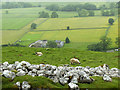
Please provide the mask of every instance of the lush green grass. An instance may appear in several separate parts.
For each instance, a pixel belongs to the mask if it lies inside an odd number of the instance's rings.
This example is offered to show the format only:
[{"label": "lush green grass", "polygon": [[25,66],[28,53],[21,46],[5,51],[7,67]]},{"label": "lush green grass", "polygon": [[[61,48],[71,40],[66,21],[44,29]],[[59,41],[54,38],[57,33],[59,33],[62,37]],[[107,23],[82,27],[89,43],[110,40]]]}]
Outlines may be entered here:
[{"label": "lush green grass", "polygon": [[[86,48],[88,44],[95,43],[99,41],[99,38],[105,34],[105,29],[92,29],[94,30],[90,29],[83,29],[81,30],[72,30],[56,31],[49,31],[33,32],[29,32],[24,36],[23,37],[21,40],[22,40],[22,42],[18,42],[18,43],[23,45],[27,45],[27,46],[31,43],[38,40],[60,40],[65,41],[65,38],[68,37],[69,37],[69,38],[71,42],[71,43],[65,45],[64,48],[69,48],[67,47],[74,48],[81,48],[83,50],[88,49]],[[94,36],[93,34],[94,32]]]},{"label": "lush green grass", "polygon": [[[118,58],[115,56],[118,56],[118,54],[117,52],[113,53],[100,52],[86,51],[82,51],[78,49],[74,49],[68,48],[70,49],[62,48],[51,48],[48,50],[47,50],[44,48],[37,48],[19,47],[3,47],[2,49],[3,59],[2,57],[2,62],[8,61],[9,63],[13,63],[16,61],[27,61],[31,63],[32,64],[38,64],[42,63],[55,65],[58,66],[62,64],[70,64],[70,59],[75,56],[76,57],[80,59],[81,65],[81,66],[85,66],[96,67],[103,64],[107,64],[111,68],[115,67],[118,68]],[[51,81],[51,80],[44,77],[35,77],[27,76],[23,76],[21,77],[17,77],[12,81],[9,79],[3,77],[3,88],[15,88],[17,87],[13,84],[18,81],[22,82],[23,81],[27,81],[31,84],[33,88],[42,88],[40,87],[47,88],[68,88],[68,85],[63,86],[58,83],[56,84]],[[111,78],[113,79],[112,82],[107,82],[103,81],[101,77],[93,77],[96,81],[90,84],[83,84],[79,83],[79,87],[82,88],[118,88],[118,79],[116,78]],[[41,51],[43,54],[44,55],[40,57],[35,55],[35,51],[36,53],[37,51]],[[72,66],[79,66],[79,64],[75,65],[69,65]]]},{"label": "lush green grass", "polygon": [[15,29],[20,29],[28,24],[36,18],[3,18],[2,21],[3,19],[2,24],[2,30],[15,30],[13,29],[17,30]]},{"label": "lush green grass", "polygon": [[[44,63],[48,64],[57,65],[57,66],[61,64],[69,64],[69,60],[73,57],[75,56],[79,58],[81,63],[81,66],[88,66],[95,67],[101,65],[105,63],[109,65],[111,68],[114,67],[118,67],[118,58],[115,56],[118,56],[118,53],[117,52],[113,53],[100,52],[86,51],[81,51],[81,49],[64,48],[53,48],[52,50],[52,48],[49,50],[44,49],[46,48],[37,48],[21,47],[3,47],[2,50],[2,56],[3,54],[2,60],[3,62],[8,61],[10,63],[14,63],[16,61],[27,61],[34,64]],[[39,57],[35,55],[35,51],[36,53],[37,51],[41,51],[43,54],[43,56]],[[77,65],[71,65],[74,66],[79,66]]]},{"label": "lush green grass", "polygon": [[111,17],[82,17],[80,18],[51,18],[44,23],[38,26],[36,30],[53,30],[66,29],[68,25],[69,27],[70,25],[70,29],[74,29],[75,31],[75,29],[86,28],[97,28],[108,27],[108,19]]},{"label": "lush green grass", "polygon": [[[27,25],[19,30],[2,30],[4,31],[0,30],[0,33],[2,33],[2,43],[0,43],[0,44],[4,44],[13,43],[18,40],[22,38],[21,37],[29,31],[32,29],[30,29],[31,23],[35,23],[39,25],[41,23],[45,20],[47,19],[41,18],[39,19],[37,19],[31,22]],[[15,27],[16,27],[16,26],[15,25]]]}]

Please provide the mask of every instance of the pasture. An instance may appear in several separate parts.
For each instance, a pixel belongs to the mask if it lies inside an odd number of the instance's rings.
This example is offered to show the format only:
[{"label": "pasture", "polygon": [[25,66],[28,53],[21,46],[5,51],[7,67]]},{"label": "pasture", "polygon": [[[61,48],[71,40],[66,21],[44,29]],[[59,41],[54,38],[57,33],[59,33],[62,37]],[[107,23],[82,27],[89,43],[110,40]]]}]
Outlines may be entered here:
[{"label": "pasture", "polygon": [[[81,65],[81,66],[85,66],[96,67],[100,65],[105,64],[109,65],[110,68],[114,68],[114,67],[118,68],[118,57],[117,59],[118,54],[117,52],[113,53],[100,52],[86,51],[82,51],[78,49],[66,48],[51,48],[48,50],[45,49],[47,48],[38,48],[20,47],[3,47],[2,50],[3,57],[2,60],[3,62],[8,61],[9,63],[13,63],[17,60],[18,61],[27,61],[31,63],[32,64],[39,64],[41,63],[50,64],[54,65],[59,66],[62,64],[68,64],[70,63],[70,59],[75,56],[76,57],[80,59]],[[61,84],[57,83],[56,84],[51,81],[51,80],[44,77],[38,77],[24,76],[20,76],[22,77],[17,77],[11,82],[10,83],[10,79],[2,77],[3,81],[3,88],[16,88],[14,84],[15,82],[20,81],[20,82],[24,81],[28,81],[32,86],[32,88],[64,88],[68,88],[68,85],[62,86]],[[80,88],[118,88],[118,78],[112,78],[112,82],[106,82],[102,80],[102,77],[93,77],[96,81],[90,84],[83,84],[79,83]],[[35,52],[37,52],[40,51],[43,53],[43,56],[40,57],[35,55]],[[79,64],[75,64],[77,65],[69,65],[72,66],[79,66]]]},{"label": "pasture", "polygon": [[[104,36],[107,28],[109,26],[108,21],[108,20],[110,17],[84,17],[80,18],[49,18],[48,20],[41,24],[36,27],[38,28],[34,30],[30,32],[29,32],[20,39],[23,41],[19,42],[16,42],[22,45],[28,46],[29,44],[34,42],[38,40],[60,40],[65,41],[65,38],[68,36],[71,42],[71,43],[65,45],[63,48],[78,48],[82,50],[87,50],[87,46],[90,44],[96,43],[99,42],[100,37]],[[67,25],[68,27],[69,25],[71,30],[66,30]],[[116,24],[112,26],[114,30],[116,26],[117,28]],[[116,18],[114,17],[112,17],[112,18]],[[117,23],[117,22],[118,21],[114,22]]]},{"label": "pasture", "polygon": [[[93,43],[94,43],[98,42],[100,37],[103,35],[104,35],[105,31],[105,29],[96,29],[98,30],[94,29],[96,30],[89,29],[91,30],[87,29],[84,29],[80,30],[69,30],[59,31],[61,30],[57,31],[47,31],[33,32],[29,32],[24,36],[23,37],[21,40],[23,41],[19,43],[23,45],[27,45],[27,46],[31,43],[38,40],[60,40],[64,41],[66,37],[70,37],[69,38],[71,42],[71,43],[67,45],[66,43],[65,47],[68,48],[66,47],[77,48],[85,49],[86,48],[88,44]],[[94,36],[93,34],[94,32]]]},{"label": "pasture", "polygon": [[118,47],[115,43],[116,39],[118,36],[118,31],[119,33],[118,28],[118,18],[114,24],[113,24],[109,30],[108,35],[108,37],[112,39],[112,43],[111,47],[113,48]]},{"label": "pasture", "polygon": [[92,29],[97,28],[103,28],[108,27],[108,19],[111,17],[82,17],[78,18],[51,18],[44,23],[38,26],[37,29],[34,30],[57,30],[66,29],[68,25],[69,27],[70,25],[70,29],[74,29],[72,30],[79,29],[77,30],[84,28],[90,29],[94,28]]},{"label": "pasture", "polygon": [[[49,13],[49,16],[51,16],[52,11],[46,10],[45,7],[34,7],[30,8],[21,8],[7,9],[2,9],[2,14],[1,12],[2,16],[2,24],[3,30],[9,29],[13,30],[11,29],[20,29],[25,26],[30,22],[34,20],[39,17],[39,14],[37,13],[44,11]],[[76,12],[68,12],[60,11],[56,11],[58,14],[60,19],[61,18],[73,18],[73,17],[78,15],[78,13]],[[98,9],[96,12],[95,10],[95,15],[100,16],[101,14],[101,13]],[[6,11],[8,11],[8,14],[6,14]]]},{"label": "pasture", "polygon": [[14,43],[16,41],[20,39],[21,39],[21,37],[25,35],[25,34],[32,29],[30,29],[31,23],[35,23],[38,24],[38,25],[46,20],[45,18],[39,18],[41,19],[37,19],[31,22],[29,22],[29,24],[19,30],[0,30],[0,33],[2,33],[2,44]]}]

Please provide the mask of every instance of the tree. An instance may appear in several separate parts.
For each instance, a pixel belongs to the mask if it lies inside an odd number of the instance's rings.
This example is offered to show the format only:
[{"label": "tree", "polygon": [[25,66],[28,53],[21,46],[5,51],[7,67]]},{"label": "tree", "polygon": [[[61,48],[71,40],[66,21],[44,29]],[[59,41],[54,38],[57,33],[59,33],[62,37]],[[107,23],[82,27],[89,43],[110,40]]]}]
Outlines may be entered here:
[{"label": "tree", "polygon": [[113,25],[114,21],[114,19],[113,18],[109,18],[108,23],[109,21],[109,24]]},{"label": "tree", "polygon": [[89,12],[89,16],[94,16],[95,15],[94,11],[90,10]]},{"label": "tree", "polygon": [[87,10],[85,9],[81,9],[83,10],[79,10],[78,13],[79,17],[87,17],[89,14]]},{"label": "tree", "polygon": [[59,10],[59,6],[55,4],[50,5],[46,6],[46,10],[47,9],[51,11],[58,11]]},{"label": "tree", "polygon": [[118,46],[119,48],[120,46],[120,37],[117,37],[115,42]]},{"label": "tree", "polygon": [[66,37],[65,41],[66,43],[70,43],[70,41],[68,37]]},{"label": "tree", "polygon": [[58,14],[56,12],[52,12],[51,18],[58,18]]},{"label": "tree", "polygon": [[6,14],[8,14],[8,10],[6,10]]},{"label": "tree", "polygon": [[31,29],[36,29],[37,25],[38,24],[32,23],[31,25]]},{"label": "tree", "polygon": [[109,38],[105,36],[104,36],[100,38],[100,42],[99,42],[96,44],[92,44],[87,46],[88,50],[97,51],[104,51],[108,49],[110,47],[111,43],[111,38]]},{"label": "tree", "polygon": [[71,27],[67,26],[67,30],[71,29],[69,28]]},{"label": "tree", "polygon": [[38,13],[39,14],[39,18],[49,18],[49,14],[46,12],[43,11]]},{"label": "tree", "polygon": [[52,48],[56,48],[57,47],[57,43],[54,41],[47,41],[49,42],[45,45],[48,47]]}]

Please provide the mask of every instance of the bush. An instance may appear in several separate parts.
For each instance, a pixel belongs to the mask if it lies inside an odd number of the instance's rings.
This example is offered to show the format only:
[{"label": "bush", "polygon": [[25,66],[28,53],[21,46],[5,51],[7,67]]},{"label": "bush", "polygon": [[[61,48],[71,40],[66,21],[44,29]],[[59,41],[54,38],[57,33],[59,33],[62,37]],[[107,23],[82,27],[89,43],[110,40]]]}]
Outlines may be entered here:
[{"label": "bush", "polygon": [[56,48],[57,47],[57,43],[53,41],[48,41],[47,45],[46,46],[50,48]]},{"label": "bush", "polygon": [[36,29],[37,25],[38,24],[32,23],[31,25],[31,29]]},{"label": "bush", "polygon": [[68,37],[66,37],[65,41],[66,43],[70,43],[70,41]]},{"label": "bush", "polygon": [[109,24],[113,25],[114,21],[114,20],[115,19],[111,18],[108,20]]},{"label": "bush", "polygon": [[104,36],[100,38],[100,42],[96,44],[95,44],[88,45],[87,49],[88,47],[88,50],[95,51],[104,51],[108,49],[111,44],[111,38],[109,38],[105,36]]},{"label": "bush", "polygon": [[39,17],[40,18],[49,18],[49,14],[46,12],[43,11],[38,13],[40,14]]},{"label": "bush", "polygon": [[52,12],[51,18],[58,18],[58,14],[56,12]]}]

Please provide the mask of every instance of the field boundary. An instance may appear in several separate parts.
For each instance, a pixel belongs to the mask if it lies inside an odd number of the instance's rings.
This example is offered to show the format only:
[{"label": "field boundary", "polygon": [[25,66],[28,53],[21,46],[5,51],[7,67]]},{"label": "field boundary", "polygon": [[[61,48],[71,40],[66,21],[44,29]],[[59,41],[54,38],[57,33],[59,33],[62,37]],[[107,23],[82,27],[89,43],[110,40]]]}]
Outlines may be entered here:
[{"label": "field boundary", "polygon": [[[89,29],[106,29],[108,27],[100,27],[96,28],[78,28],[68,29],[71,30],[76,30]],[[39,31],[37,32],[42,31],[58,31],[62,30],[60,31],[64,30],[68,30],[66,29],[53,29],[51,30],[31,30],[35,32]]]},{"label": "field boundary", "polygon": [[[105,34],[106,38],[112,25],[109,25],[109,26],[106,30]],[[117,16],[114,21],[115,23],[118,18]]]},{"label": "field boundary", "polygon": [[[26,31],[17,41],[14,42],[15,45],[21,38],[23,38],[24,35],[31,31],[34,31],[29,28],[28,29],[30,30]],[[48,20],[48,18],[46,19],[39,24],[38,25],[42,24],[43,23]],[[31,24],[33,22],[32,20]],[[24,25],[23,29],[25,27]],[[28,25],[31,23],[27,24]],[[38,19],[38,18],[37,17],[37,19]]]}]

